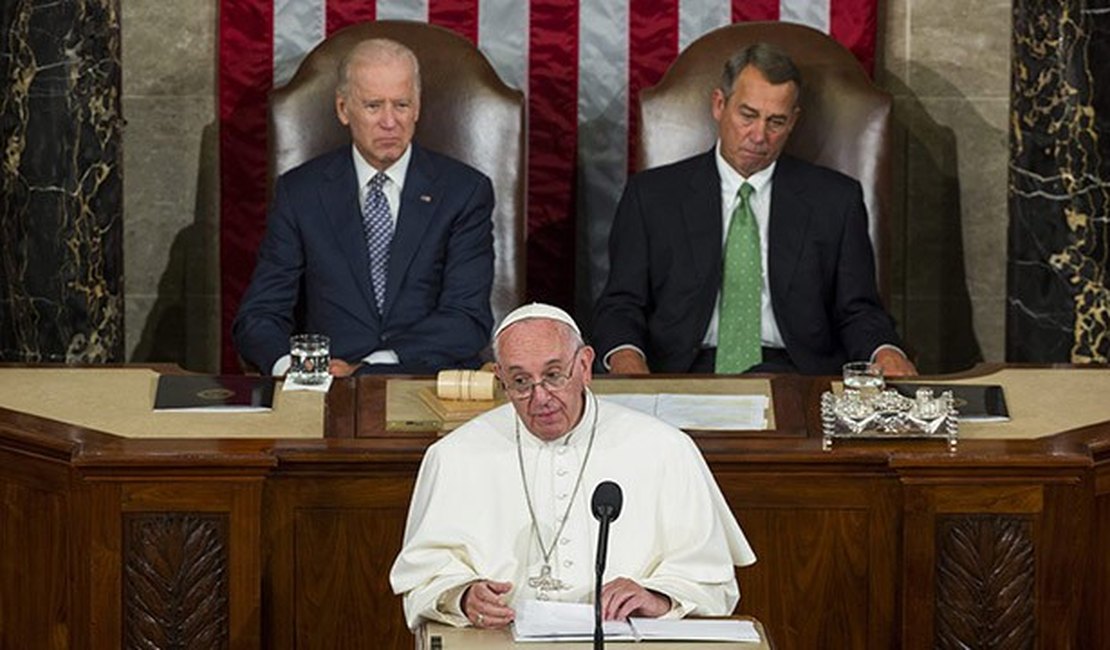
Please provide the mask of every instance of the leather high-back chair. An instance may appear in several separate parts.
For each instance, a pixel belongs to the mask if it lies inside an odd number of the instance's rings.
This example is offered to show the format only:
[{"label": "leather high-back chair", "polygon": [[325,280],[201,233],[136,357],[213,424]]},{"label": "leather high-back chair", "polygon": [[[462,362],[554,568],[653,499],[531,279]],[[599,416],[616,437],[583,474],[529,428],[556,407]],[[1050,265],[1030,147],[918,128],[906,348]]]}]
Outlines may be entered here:
[{"label": "leather high-back chair", "polygon": [[413,139],[423,146],[465,162],[491,177],[495,194],[494,225],[495,267],[491,304],[495,322],[523,301],[525,285],[524,156],[524,94],[504,84],[481,52],[470,42],[448,30],[424,23],[404,21],[377,21],[354,25],[335,32],[308,54],[289,83],[271,94],[269,121],[270,153],[269,160],[270,188],[280,174],[312,158],[350,141],[348,130],[336,119],[335,100],[338,64],[346,52],[366,38],[388,38],[408,46],[419,59],[422,85],[420,114]]},{"label": "leather high-back chair", "polygon": [[803,25],[780,22],[749,22],[727,26],[711,32],[694,41],[680,54],[657,85],[641,92],[638,168],[645,169],[675,161],[709,150],[716,138],[716,125],[711,112],[711,93],[719,84],[724,64],[732,54],[750,44],[762,41],[777,45],[790,55],[802,75],[801,115],[785,149],[787,154],[840,171],[861,181],[870,222],[869,229],[875,252],[880,295],[889,298],[885,244],[890,188],[889,155],[891,96],[874,85],[852,53],[826,34]]}]

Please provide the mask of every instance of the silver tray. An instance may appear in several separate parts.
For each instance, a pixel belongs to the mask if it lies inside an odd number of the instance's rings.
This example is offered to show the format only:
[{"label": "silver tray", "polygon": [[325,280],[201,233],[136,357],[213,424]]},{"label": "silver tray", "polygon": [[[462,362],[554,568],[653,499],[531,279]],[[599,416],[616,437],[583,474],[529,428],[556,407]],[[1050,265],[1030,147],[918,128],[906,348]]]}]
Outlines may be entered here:
[{"label": "silver tray", "polygon": [[823,431],[823,449],[830,450],[834,439],[902,439],[921,438],[946,440],[949,451],[955,451],[958,443],[958,414],[951,391],[944,391],[935,396],[931,388],[919,388],[913,398],[904,396],[894,389],[875,391],[846,390],[840,393],[826,392],[822,395],[821,412]]}]

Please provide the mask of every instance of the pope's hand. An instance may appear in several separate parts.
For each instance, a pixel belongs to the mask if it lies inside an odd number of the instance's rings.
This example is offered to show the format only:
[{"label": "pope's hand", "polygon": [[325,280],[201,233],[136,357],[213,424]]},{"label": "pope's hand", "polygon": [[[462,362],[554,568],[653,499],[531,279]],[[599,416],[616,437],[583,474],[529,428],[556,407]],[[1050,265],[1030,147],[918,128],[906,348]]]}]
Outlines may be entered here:
[{"label": "pope's hand", "polygon": [[467,588],[462,597],[462,611],[467,618],[475,627],[492,629],[505,627],[514,620],[515,614],[513,609],[505,604],[505,596],[512,588],[512,583],[481,580],[473,583]]},{"label": "pope's hand", "polygon": [[603,586],[601,595],[602,615],[603,620],[623,620],[631,616],[654,618],[664,615],[671,609],[671,603],[668,597],[646,589],[637,583],[627,578],[617,578]]}]

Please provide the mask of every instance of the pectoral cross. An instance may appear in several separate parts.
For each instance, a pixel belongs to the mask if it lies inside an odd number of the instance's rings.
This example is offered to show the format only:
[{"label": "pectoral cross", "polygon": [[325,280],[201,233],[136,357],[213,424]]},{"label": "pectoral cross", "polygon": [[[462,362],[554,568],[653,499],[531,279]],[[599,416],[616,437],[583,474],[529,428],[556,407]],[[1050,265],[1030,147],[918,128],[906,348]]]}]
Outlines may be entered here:
[{"label": "pectoral cross", "polygon": [[551,566],[546,563],[541,566],[540,575],[528,578],[528,585],[533,588],[541,592],[541,600],[544,592],[564,590],[568,588],[562,581],[552,576]]}]

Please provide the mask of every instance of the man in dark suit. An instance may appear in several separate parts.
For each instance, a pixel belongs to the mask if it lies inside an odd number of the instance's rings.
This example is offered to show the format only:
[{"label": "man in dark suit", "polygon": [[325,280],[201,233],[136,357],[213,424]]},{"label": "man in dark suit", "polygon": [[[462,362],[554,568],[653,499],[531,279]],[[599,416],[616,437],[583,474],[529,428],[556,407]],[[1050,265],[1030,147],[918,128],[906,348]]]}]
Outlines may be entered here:
[{"label": "man in dark suit", "polygon": [[266,233],[255,270],[232,328],[240,356],[264,372],[280,375],[288,368],[289,336],[294,330],[295,311],[303,311],[303,330],[331,337],[332,375],[344,376],[356,372],[432,372],[442,367],[475,366],[493,325],[489,298],[493,276],[492,220],[493,192],[489,178],[462,163],[419,147],[411,141],[420,110],[420,77],[416,55],[399,43],[375,38],[356,45],[340,64],[336,100],[337,117],[350,130],[352,143],[299,166],[278,178]]},{"label": "man in dark suit", "polygon": [[[605,368],[617,373],[762,371],[837,374],[845,361],[871,359],[892,376],[917,373],[902,350],[892,321],[881,305],[876,288],[873,257],[860,185],[853,178],[781,154],[799,113],[800,74],[787,55],[771,45],[757,44],[737,53],[726,63],[720,87],[712,93],[712,112],[718,124],[719,144],[704,154],[638,174],[630,180],[619,205],[610,236],[610,276],[595,310],[594,341]],[[748,232],[747,262],[729,265],[734,233]],[[751,352],[736,359],[739,346]],[[747,311],[736,306],[746,301]]]}]

